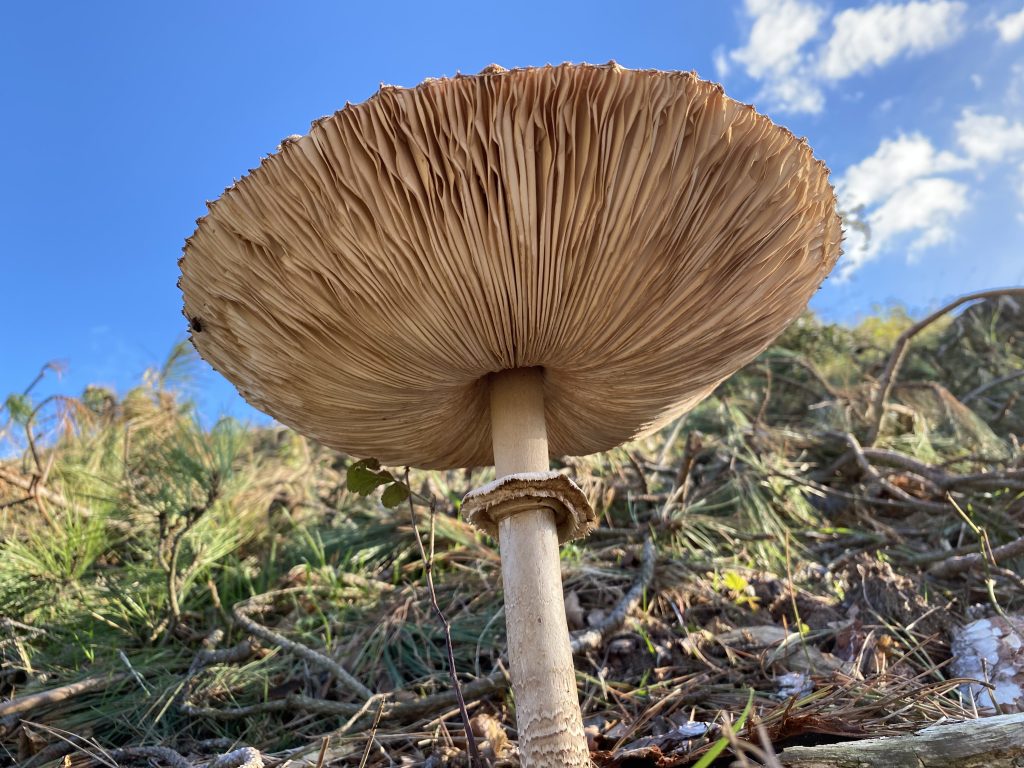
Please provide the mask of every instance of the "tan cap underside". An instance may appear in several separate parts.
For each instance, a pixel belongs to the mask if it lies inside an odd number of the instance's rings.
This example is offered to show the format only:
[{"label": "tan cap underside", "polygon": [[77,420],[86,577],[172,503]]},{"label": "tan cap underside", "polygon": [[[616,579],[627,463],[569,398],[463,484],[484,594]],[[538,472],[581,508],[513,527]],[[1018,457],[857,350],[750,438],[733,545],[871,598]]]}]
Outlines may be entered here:
[{"label": "tan cap underside", "polygon": [[371,99],[316,122],[308,136],[291,140],[215,202],[186,245],[180,283],[197,350],[253,404],[295,429],[354,456],[374,456],[387,463],[440,468],[492,463],[486,374],[510,368],[541,366],[551,454],[588,454],[619,444],[681,415],[765,347],[801,310],[837,259],[841,234],[827,171],[802,141],[690,73],[625,70],[616,66],[563,65],[429,81],[413,89],[384,88]]}]

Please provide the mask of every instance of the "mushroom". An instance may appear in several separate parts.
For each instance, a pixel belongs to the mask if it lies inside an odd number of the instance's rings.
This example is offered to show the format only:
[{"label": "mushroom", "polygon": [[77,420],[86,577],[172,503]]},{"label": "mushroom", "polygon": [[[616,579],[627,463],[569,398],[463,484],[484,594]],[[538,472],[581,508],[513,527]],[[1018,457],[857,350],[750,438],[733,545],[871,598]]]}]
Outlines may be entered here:
[{"label": "mushroom", "polygon": [[800,312],[838,257],[841,233],[827,170],[803,141],[692,73],[626,70],[614,64],[575,65],[507,70],[492,65],[477,75],[431,80],[411,89],[383,86],[371,99],[314,122],[308,135],[291,138],[211,205],[184,249],[180,283],[196,349],[254,406],[336,450],[393,464],[444,469],[494,464],[498,481],[466,497],[463,512],[497,538],[501,552],[510,665],[524,766],[589,766],[561,591],[558,542],[585,534],[596,522],[584,496],[567,478],[549,471],[549,456],[593,454],[658,429],[691,408],[760,351]]}]

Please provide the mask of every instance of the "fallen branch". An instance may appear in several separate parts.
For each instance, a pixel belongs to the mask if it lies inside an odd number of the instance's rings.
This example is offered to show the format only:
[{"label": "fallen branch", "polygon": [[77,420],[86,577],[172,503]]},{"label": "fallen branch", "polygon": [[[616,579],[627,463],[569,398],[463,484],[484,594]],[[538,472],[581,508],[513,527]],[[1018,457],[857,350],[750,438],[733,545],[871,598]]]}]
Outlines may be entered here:
[{"label": "fallen branch", "polygon": [[911,735],[881,738],[812,747],[793,747],[785,749],[780,756],[783,765],[801,768],[929,768],[1016,768],[1024,762],[1024,713],[928,727]]},{"label": "fallen branch", "polygon": [[[873,504],[898,503],[908,507],[940,513],[949,512],[948,504],[918,498],[894,485],[880,474],[867,458],[866,451],[852,434],[846,432],[826,431],[823,436],[844,442],[848,448],[847,452],[832,463],[824,474],[831,475],[851,461],[855,462],[863,475],[894,498],[887,500],[868,495],[861,497],[862,500]],[[842,492],[831,490],[829,492],[839,495]],[[810,481],[797,480],[805,485]]]},{"label": "fallen branch", "polygon": [[1016,470],[995,471],[962,475],[950,473],[914,458],[893,450],[873,448],[862,448],[862,455],[872,463],[906,471],[918,475],[936,487],[940,493],[959,488],[970,489],[979,491],[1024,490],[1024,472]]},{"label": "fallen branch", "polygon": [[29,712],[42,707],[62,702],[79,695],[112,686],[128,677],[128,673],[119,673],[111,675],[98,675],[73,683],[37,693],[16,698],[0,703],[0,717]]},{"label": "fallen branch", "polygon": [[1024,296],[1024,288],[1005,288],[977,292],[964,295],[944,306],[910,327],[899,336],[891,352],[884,369],[877,382],[873,399],[868,411],[869,426],[864,441],[865,445],[872,446],[878,438],[886,406],[898,373],[904,361],[911,340],[920,332],[949,312],[967,303],[1007,295]]},{"label": "fallen branch", "polygon": [[[187,702],[182,710],[191,716],[206,717],[217,720],[237,720],[271,712],[299,712],[350,717],[361,713],[370,714],[363,705],[315,698],[300,694],[291,694],[286,697],[240,707],[222,708],[196,706]],[[380,717],[382,722],[406,722],[418,719],[452,707],[457,703],[454,691],[448,690],[409,701],[389,704],[384,707]],[[464,700],[471,701],[507,687],[507,679],[501,669],[493,671],[489,676],[472,681],[462,687]]]},{"label": "fallen branch", "polygon": [[[866,457],[864,449],[853,434],[845,432],[830,431],[823,434],[845,442],[849,450],[847,456],[855,461],[858,467],[865,476],[896,498],[911,503],[919,501],[906,492],[895,486],[882,476]],[[836,462],[836,466],[841,466],[845,462],[841,459]]]},{"label": "fallen branch", "polygon": [[653,540],[648,537],[644,543],[641,569],[637,579],[612,612],[597,626],[574,635],[571,640],[571,649],[574,654],[597,648],[609,634],[622,626],[628,616],[640,602],[654,575],[657,555]]},{"label": "fallen branch", "polygon": [[371,698],[374,694],[353,676],[338,662],[302,644],[290,640],[253,620],[247,613],[270,609],[270,605],[276,597],[286,593],[286,589],[266,593],[236,604],[231,611],[237,624],[253,635],[271,644],[281,648],[333,674],[339,683],[362,698]]},{"label": "fallen branch", "polygon": [[1024,537],[1021,537],[991,550],[991,557],[986,557],[980,552],[959,556],[954,556],[936,564],[929,568],[929,573],[934,576],[941,577],[948,577],[963,573],[981,566],[986,563],[998,564],[1000,561],[1024,555]]}]

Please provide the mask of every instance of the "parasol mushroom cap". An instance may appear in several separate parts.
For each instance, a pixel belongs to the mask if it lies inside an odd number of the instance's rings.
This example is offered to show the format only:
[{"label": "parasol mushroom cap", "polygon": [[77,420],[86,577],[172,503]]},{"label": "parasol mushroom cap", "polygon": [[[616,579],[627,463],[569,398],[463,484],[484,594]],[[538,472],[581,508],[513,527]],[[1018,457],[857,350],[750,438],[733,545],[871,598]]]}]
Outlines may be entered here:
[{"label": "parasol mushroom cap", "polygon": [[502,370],[541,366],[551,455],[581,455],[605,450],[658,428],[685,412],[756,355],[800,312],[839,256],[841,232],[827,170],[804,142],[693,73],[629,70],[610,64],[486,70],[478,75],[430,80],[412,89],[384,86],[373,98],[315,122],[307,136],[292,138],[213,203],[184,248],[180,283],[196,349],[251,403],[291,427],[350,454],[429,469],[492,464],[487,376]]}]

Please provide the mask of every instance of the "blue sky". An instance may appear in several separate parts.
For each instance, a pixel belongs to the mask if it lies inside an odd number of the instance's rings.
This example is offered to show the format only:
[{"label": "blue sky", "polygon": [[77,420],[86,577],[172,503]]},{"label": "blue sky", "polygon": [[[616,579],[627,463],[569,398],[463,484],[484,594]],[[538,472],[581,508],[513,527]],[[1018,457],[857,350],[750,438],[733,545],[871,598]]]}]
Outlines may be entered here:
[{"label": "blue sky", "polygon": [[[0,395],[21,389],[47,360],[65,360],[69,369],[56,388],[73,392],[94,381],[126,390],[186,332],[176,280],[181,245],[210,200],[290,134],[305,133],[311,120],[371,96],[381,82],[412,86],[427,77],[477,71],[493,61],[506,67],[614,59],[626,67],[695,70],[807,139],[832,170],[843,204],[872,229],[869,242],[852,237],[842,263],[811,304],[826,318],[851,321],[878,305],[898,301],[917,313],[968,290],[1024,283],[1024,2],[1020,0],[855,3],[820,0],[678,0],[674,2],[360,3],[336,2],[68,2],[8,3],[0,33],[0,136],[5,157],[0,188],[0,274],[6,330],[0,354]],[[228,384],[211,371],[198,382],[205,412],[247,413]]]}]

